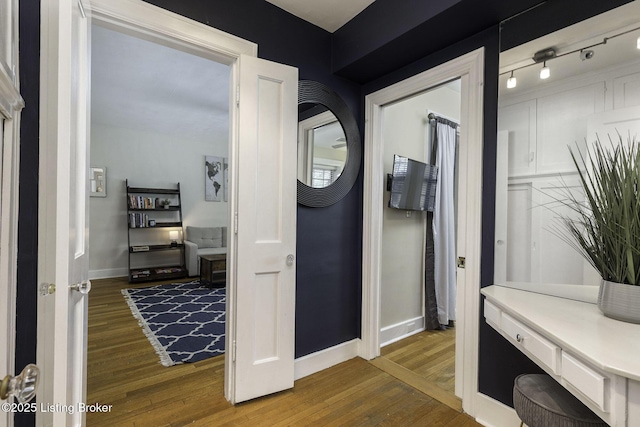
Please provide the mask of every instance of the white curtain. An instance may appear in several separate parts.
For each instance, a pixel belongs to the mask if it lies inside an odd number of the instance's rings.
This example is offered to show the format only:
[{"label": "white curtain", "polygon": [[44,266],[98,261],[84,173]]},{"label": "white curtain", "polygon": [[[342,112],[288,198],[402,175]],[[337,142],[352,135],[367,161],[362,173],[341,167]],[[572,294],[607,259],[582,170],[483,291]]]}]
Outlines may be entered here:
[{"label": "white curtain", "polygon": [[438,142],[437,146],[436,163],[438,167],[438,175],[433,224],[435,263],[435,285],[439,322],[443,325],[448,325],[450,321],[456,321],[456,292],[455,205],[455,169],[457,128],[439,121],[436,128]]}]

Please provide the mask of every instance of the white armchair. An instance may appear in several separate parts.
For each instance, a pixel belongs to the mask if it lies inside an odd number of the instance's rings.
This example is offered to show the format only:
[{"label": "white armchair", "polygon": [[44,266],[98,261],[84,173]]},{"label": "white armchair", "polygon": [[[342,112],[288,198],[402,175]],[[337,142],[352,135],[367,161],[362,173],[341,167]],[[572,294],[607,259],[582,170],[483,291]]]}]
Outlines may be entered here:
[{"label": "white armchair", "polygon": [[223,254],[227,254],[227,227],[200,227],[186,226],[186,234],[184,242],[185,246],[185,260],[188,273],[189,276],[199,276],[199,272],[200,264],[198,259],[200,255]]}]

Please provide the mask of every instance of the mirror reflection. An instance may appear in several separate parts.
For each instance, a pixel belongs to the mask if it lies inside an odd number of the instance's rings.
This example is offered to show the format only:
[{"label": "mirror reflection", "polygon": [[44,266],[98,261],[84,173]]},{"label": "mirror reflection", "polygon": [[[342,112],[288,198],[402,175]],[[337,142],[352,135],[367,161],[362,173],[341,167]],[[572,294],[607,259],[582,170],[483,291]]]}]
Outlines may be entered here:
[{"label": "mirror reflection", "polygon": [[342,126],[334,114],[322,104],[302,103],[299,107],[298,158],[298,179],[305,184],[314,188],[324,188],[336,181],[343,171],[347,157],[347,146],[346,137]]},{"label": "mirror reflection", "polygon": [[640,4],[634,2],[559,31],[502,52],[500,56],[500,66],[496,182],[495,283],[529,282],[539,284],[561,284],[598,285],[600,276],[571,245],[558,235],[560,216],[571,214],[565,206],[552,200],[559,195],[558,188],[567,188],[577,197],[581,197],[578,177],[568,148],[585,150],[599,137],[601,141],[616,140],[618,131],[622,136],[640,136],[640,53],[638,41],[640,36]]}]

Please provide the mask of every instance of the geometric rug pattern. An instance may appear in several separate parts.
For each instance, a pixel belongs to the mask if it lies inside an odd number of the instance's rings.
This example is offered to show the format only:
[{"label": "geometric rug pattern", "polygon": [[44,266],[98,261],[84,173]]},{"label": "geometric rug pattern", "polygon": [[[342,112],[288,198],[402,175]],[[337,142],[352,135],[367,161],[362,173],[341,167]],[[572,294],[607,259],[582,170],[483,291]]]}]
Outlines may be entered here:
[{"label": "geometric rug pattern", "polygon": [[186,283],[180,283],[133,289],[123,289],[122,292],[134,316],[160,358],[160,363],[165,366],[198,361],[224,353],[225,345],[226,296],[225,288],[210,289],[200,285],[198,280]]}]

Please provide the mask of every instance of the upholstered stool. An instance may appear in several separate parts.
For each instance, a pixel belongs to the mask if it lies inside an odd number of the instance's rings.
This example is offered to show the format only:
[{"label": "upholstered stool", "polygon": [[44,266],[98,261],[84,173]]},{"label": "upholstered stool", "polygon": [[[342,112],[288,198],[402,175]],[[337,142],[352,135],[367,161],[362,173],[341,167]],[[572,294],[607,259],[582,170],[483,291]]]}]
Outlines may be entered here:
[{"label": "upholstered stool", "polygon": [[608,426],[600,418],[549,375],[539,374],[522,374],[515,379],[513,393],[514,407],[520,419],[530,427],[581,427]]}]

